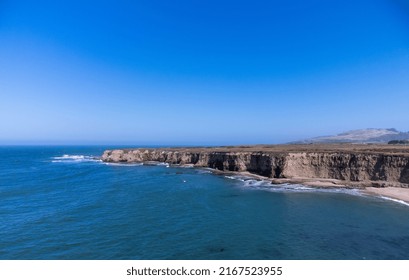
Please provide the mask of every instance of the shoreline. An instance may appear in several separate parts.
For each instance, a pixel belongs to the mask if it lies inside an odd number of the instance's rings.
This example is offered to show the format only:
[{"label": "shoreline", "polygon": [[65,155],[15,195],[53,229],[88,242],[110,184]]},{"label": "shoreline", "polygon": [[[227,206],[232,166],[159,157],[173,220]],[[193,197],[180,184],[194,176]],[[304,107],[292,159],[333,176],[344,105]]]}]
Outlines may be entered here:
[{"label": "shoreline", "polygon": [[246,176],[252,177],[263,180],[268,181],[273,185],[277,184],[299,184],[310,187],[318,189],[356,189],[361,193],[369,196],[389,199],[394,200],[397,202],[403,202],[409,204],[409,188],[397,187],[374,187],[364,186],[369,182],[355,182],[355,184],[350,182],[334,179],[310,178],[288,178],[278,179],[266,177],[251,173],[247,172],[234,172]]},{"label": "shoreline", "polygon": [[404,202],[405,204],[409,204],[409,188],[402,188],[392,187],[380,188],[368,187],[363,190],[363,193],[368,195],[382,198],[386,198],[394,200],[397,200],[397,202]]},{"label": "shoreline", "polygon": [[[403,202],[409,204],[409,188],[388,186],[384,187],[375,187],[369,186],[375,182],[352,182],[335,179],[313,178],[300,177],[288,178],[272,178],[248,172],[249,171],[223,171],[207,167],[195,166],[191,164],[168,164],[158,161],[147,161],[140,163],[147,166],[156,166],[167,165],[171,167],[186,168],[192,168],[205,169],[211,171],[212,174],[219,175],[239,175],[256,179],[257,180],[269,182],[271,185],[290,184],[298,184],[318,189],[353,189],[357,190],[361,193],[369,196],[389,199],[398,202]],[[126,165],[131,163],[120,163]],[[111,163],[114,164],[119,164],[117,163]]]},{"label": "shoreline", "polygon": [[274,185],[287,184],[298,184],[314,188],[329,189],[358,189],[362,194],[382,197],[409,202],[409,146],[397,146],[382,144],[345,144],[276,145],[231,146],[217,147],[188,147],[166,148],[140,148],[109,150],[105,150],[101,158],[103,162],[118,163],[142,163],[155,162],[177,166],[201,167],[208,168],[215,174],[232,174],[262,180]]},{"label": "shoreline", "polygon": [[212,168],[212,173],[221,175],[226,174],[228,175],[235,174],[270,182],[270,184],[274,185],[285,184],[299,184],[310,187],[318,189],[352,189],[359,190],[363,194],[376,197],[385,198],[402,201],[402,202],[409,203],[409,188],[397,187],[372,187],[364,186],[365,183],[360,182],[356,182],[356,184],[347,184],[347,181],[345,181],[334,179],[310,178],[287,178],[277,179],[263,176],[251,173],[246,171],[242,172],[237,172],[231,171],[227,172],[218,170],[213,170]]},{"label": "shoreline", "polygon": [[[370,187],[365,185],[371,184],[371,182],[349,182],[336,179],[310,178],[301,177],[295,178],[282,178],[280,179],[272,178],[244,171],[239,172],[233,171],[222,171],[215,169],[211,169],[213,174],[224,175],[240,175],[257,179],[257,180],[268,181],[271,185],[288,184],[298,184],[318,189],[353,189],[357,190],[361,193],[369,196],[392,200],[399,202],[409,203],[409,188],[397,187]],[[177,167],[182,167],[182,165],[171,165]]]}]

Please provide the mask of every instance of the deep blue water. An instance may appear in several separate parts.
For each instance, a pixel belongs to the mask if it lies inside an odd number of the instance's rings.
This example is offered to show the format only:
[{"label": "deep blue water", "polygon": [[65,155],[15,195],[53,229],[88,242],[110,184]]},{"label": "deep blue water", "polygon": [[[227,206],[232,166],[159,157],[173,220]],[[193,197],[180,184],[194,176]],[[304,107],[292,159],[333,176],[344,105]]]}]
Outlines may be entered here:
[{"label": "deep blue water", "polygon": [[297,186],[273,186],[263,182],[242,181],[240,177],[229,178],[222,175],[215,175],[204,169],[157,166],[138,166],[108,165],[91,158],[101,155],[105,147],[0,147],[0,259],[409,259],[409,206],[378,198],[359,195],[356,191],[345,192],[337,191],[326,192]]}]

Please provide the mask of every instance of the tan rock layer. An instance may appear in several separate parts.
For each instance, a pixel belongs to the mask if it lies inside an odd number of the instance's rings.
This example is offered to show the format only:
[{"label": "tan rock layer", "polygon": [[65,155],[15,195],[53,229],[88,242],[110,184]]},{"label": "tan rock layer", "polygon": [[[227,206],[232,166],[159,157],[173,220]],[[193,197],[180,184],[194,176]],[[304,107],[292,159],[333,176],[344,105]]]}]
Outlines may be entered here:
[{"label": "tan rock layer", "polygon": [[368,152],[362,153],[351,151],[341,151],[285,152],[268,151],[264,152],[246,151],[242,152],[232,151],[218,151],[214,149],[193,149],[142,149],[108,150],[103,153],[102,160],[106,162],[128,163],[153,161],[164,162],[171,164],[192,164],[199,167],[208,167],[223,171],[230,171],[247,172],[271,178],[300,178],[335,179],[344,181],[345,185],[362,187],[366,186],[381,187],[393,186],[409,188],[409,156],[405,154],[372,153]]}]

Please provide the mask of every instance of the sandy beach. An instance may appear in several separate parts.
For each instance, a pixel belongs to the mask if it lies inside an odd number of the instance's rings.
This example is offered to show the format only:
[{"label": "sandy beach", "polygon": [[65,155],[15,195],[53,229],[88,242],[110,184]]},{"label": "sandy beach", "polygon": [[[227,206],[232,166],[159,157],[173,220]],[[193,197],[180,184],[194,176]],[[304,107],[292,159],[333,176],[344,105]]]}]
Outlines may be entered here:
[{"label": "sandy beach", "polygon": [[287,178],[277,179],[266,177],[248,172],[225,172],[216,170],[212,170],[217,174],[238,174],[254,178],[260,180],[270,181],[274,184],[300,184],[316,188],[340,188],[359,189],[363,193],[369,195],[386,197],[403,201],[409,203],[409,188],[399,187],[366,187],[364,186],[370,182],[352,182],[355,184],[349,184],[345,181],[333,179],[311,178],[306,178],[302,177],[296,178]]},{"label": "sandy beach", "polygon": [[268,178],[275,184],[289,183],[290,184],[300,184],[318,188],[350,188],[359,189],[361,192],[369,195],[386,197],[403,201],[409,203],[409,187],[370,187],[366,186],[374,182],[348,182],[340,180],[332,179],[310,178],[302,178],[280,179],[274,179]]},{"label": "sandy beach", "polygon": [[377,196],[382,196],[404,201],[408,203],[409,203],[409,188],[400,188],[394,187],[380,188],[368,187],[363,190],[364,193]]},{"label": "sandy beach", "polygon": [[300,184],[312,187],[319,188],[352,188],[361,190],[361,192],[369,195],[386,197],[403,201],[409,203],[409,188],[397,187],[384,187],[380,188],[374,187],[367,187],[359,185],[358,186],[359,182],[355,182],[355,185],[348,184],[347,182],[340,180],[332,179],[310,178],[302,178],[274,179],[247,172],[237,172],[241,175],[252,177],[261,180],[267,180],[272,182],[272,184]]}]

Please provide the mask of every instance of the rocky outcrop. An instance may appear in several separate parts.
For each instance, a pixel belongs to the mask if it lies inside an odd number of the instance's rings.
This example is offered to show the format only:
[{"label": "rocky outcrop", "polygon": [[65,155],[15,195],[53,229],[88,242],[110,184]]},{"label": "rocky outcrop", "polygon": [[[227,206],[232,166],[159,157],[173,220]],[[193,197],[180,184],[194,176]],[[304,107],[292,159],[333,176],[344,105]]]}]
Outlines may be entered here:
[{"label": "rocky outcrop", "polygon": [[208,167],[223,171],[230,171],[247,172],[271,178],[285,179],[300,178],[323,179],[334,179],[343,181],[346,185],[357,186],[372,186],[381,187],[390,186],[409,187],[409,156],[405,154],[392,154],[376,152],[372,153],[368,152],[322,151],[315,151],[311,152],[305,151],[249,151],[220,151],[216,149],[144,149],[110,150],[105,151],[102,157],[102,161],[109,162],[126,163],[155,161],[173,164],[191,164],[198,167]]}]

